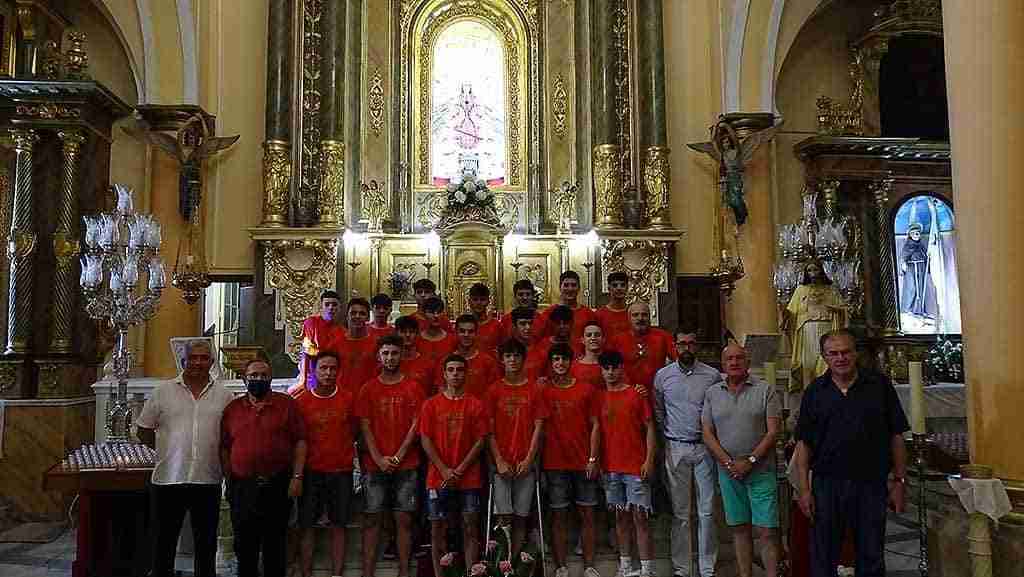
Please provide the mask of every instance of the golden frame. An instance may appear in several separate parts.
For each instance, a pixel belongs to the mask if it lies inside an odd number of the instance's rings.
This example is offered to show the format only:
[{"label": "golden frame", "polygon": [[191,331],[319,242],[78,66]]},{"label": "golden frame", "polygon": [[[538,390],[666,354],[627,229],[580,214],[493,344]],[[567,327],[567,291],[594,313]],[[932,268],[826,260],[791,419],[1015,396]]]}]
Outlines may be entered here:
[{"label": "golden frame", "polygon": [[[402,107],[401,138],[402,150],[412,154],[409,160],[413,189],[421,191],[437,190],[430,181],[430,140],[429,136],[430,86],[433,53],[437,39],[447,27],[461,21],[471,20],[481,23],[493,31],[503,43],[506,75],[506,114],[508,182],[499,189],[507,191],[525,191],[527,178],[525,172],[528,156],[528,130],[530,47],[528,33],[529,21],[516,2],[493,2],[486,0],[421,0],[418,6],[403,7],[402,21],[402,102],[410,104]],[[411,117],[406,117],[406,111],[411,109]]]}]

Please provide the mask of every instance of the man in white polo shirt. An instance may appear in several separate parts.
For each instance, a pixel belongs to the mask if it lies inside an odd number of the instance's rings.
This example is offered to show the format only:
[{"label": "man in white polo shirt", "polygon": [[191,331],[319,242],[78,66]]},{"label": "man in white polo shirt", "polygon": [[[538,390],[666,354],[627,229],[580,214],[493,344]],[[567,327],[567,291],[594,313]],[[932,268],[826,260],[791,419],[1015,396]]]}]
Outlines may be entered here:
[{"label": "man in white polo shirt", "polygon": [[197,339],[186,344],[186,362],[181,376],[158,386],[147,400],[137,423],[139,440],[157,451],[157,460],[151,481],[151,525],[153,529],[153,577],[170,577],[174,575],[174,562],[178,539],[185,513],[190,513],[195,549],[194,574],[198,577],[214,577],[222,476],[219,447],[221,438],[221,417],[224,409],[234,395],[211,377],[210,370],[214,360],[209,341]]}]

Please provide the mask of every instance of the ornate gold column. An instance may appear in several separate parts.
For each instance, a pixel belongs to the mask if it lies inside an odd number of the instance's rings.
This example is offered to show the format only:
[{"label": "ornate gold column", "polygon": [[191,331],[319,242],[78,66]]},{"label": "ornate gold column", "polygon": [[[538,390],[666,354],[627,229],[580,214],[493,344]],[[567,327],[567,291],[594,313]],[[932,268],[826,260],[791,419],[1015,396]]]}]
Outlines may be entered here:
[{"label": "ornate gold column", "polygon": [[671,187],[671,169],[669,160],[670,150],[667,146],[651,146],[647,148],[644,163],[643,180],[646,193],[646,207],[648,221],[651,229],[665,230],[672,229],[670,217],[671,209],[670,199]]},{"label": "ornate gold column", "polygon": [[593,186],[596,199],[595,226],[599,228],[620,228],[622,224],[623,209],[622,176],[619,145],[614,144],[601,144],[594,147],[592,159]]},{"label": "ornate gold column", "polygon": [[268,39],[266,111],[265,121],[266,139],[263,145],[263,182],[264,188],[262,226],[287,226],[292,172],[291,149],[291,115],[292,73],[291,54],[292,50],[293,0],[270,0],[268,14]]},{"label": "ornate gold column", "polygon": [[72,326],[78,302],[78,279],[76,273],[80,251],[78,229],[78,201],[80,181],[80,158],[82,146],[87,139],[81,131],[73,130],[58,131],[62,146],[62,162],[61,179],[53,240],[53,249],[56,262],[49,348],[51,353],[72,353]]},{"label": "ornate gold column", "polygon": [[20,354],[28,351],[31,328],[32,294],[34,283],[34,267],[33,258],[37,240],[34,228],[33,205],[33,153],[40,136],[32,129],[16,129],[11,131],[16,156],[15,169],[15,179],[11,225],[7,249],[9,268],[8,334],[6,354]]},{"label": "ornate gold column", "polygon": [[899,320],[896,299],[896,284],[894,276],[894,264],[892,250],[888,240],[892,238],[892,221],[889,215],[888,202],[893,183],[893,179],[885,179],[872,183],[871,188],[873,194],[877,236],[876,243],[879,253],[879,263],[878,278],[880,294],[880,308],[878,320],[885,334],[896,334],[899,330]]},{"label": "ornate gold column", "polygon": [[346,14],[344,0],[325,0],[321,17],[320,120],[320,187],[318,196],[319,222],[323,227],[344,226],[344,185],[345,163],[344,125],[345,97],[345,62]]},{"label": "ornate gold column", "polygon": [[642,182],[639,188],[638,200],[645,209],[645,216],[651,228],[663,230],[672,228],[670,217],[670,185],[671,181],[667,132],[664,60],[663,2],[659,0],[640,0],[637,4],[640,30],[638,35],[639,51],[639,107],[642,117],[643,134],[640,135],[645,147],[642,165]]}]

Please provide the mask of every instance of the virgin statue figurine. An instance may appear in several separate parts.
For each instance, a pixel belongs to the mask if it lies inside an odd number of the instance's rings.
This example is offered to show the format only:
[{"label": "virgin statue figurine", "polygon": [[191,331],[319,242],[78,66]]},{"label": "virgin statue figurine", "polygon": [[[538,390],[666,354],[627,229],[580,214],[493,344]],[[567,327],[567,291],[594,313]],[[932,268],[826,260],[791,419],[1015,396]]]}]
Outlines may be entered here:
[{"label": "virgin statue figurine", "polygon": [[829,331],[846,327],[848,318],[845,303],[817,260],[813,260],[805,264],[802,282],[796,289],[783,313],[782,329],[789,337],[792,351],[791,356],[789,388],[790,392],[801,392],[818,376],[824,373],[826,366],[820,354],[819,338]]}]

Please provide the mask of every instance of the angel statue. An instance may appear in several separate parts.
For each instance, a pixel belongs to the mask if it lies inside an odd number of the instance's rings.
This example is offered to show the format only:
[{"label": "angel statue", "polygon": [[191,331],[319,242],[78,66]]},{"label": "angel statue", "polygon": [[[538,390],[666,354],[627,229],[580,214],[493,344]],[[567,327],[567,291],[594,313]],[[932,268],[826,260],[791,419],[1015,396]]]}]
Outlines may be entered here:
[{"label": "angel statue", "polygon": [[718,122],[710,128],[711,140],[707,142],[687,144],[691,149],[707,154],[719,162],[720,172],[720,187],[722,188],[723,200],[734,213],[737,226],[743,225],[747,221],[748,211],[744,197],[744,168],[752,158],[754,153],[761,144],[770,140],[775,134],[777,127],[772,127],[755,132],[741,140],[737,132],[724,116],[720,116]]}]

